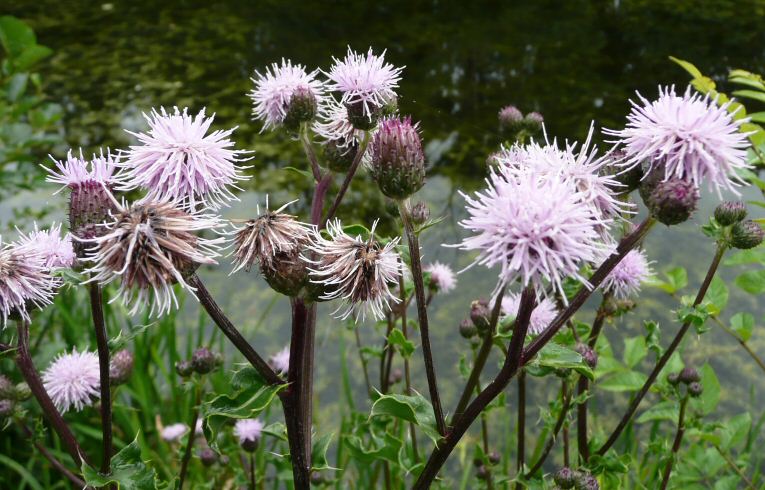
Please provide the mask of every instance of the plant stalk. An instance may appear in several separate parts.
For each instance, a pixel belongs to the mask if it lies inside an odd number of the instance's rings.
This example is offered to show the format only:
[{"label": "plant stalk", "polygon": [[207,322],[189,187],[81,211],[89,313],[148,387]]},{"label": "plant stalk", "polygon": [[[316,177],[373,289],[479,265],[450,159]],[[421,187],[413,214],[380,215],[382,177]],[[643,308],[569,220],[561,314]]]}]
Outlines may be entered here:
[{"label": "plant stalk", "polygon": [[100,285],[96,282],[89,283],[90,302],[93,322],[95,329],[99,362],[100,382],[100,410],[102,430],[102,438],[103,454],[101,466],[101,473],[107,475],[111,473],[111,458],[113,451],[112,418],[112,409],[110,379],[110,355],[108,343],[108,337],[104,315],[102,293]]},{"label": "plant stalk", "polygon": [[[567,389],[565,380],[563,380],[563,384],[561,390],[562,408],[549,439],[548,439],[542,452],[539,457],[539,458],[524,476],[527,479],[534,475],[542,466],[553,448],[557,435],[563,426],[570,406],[570,397]],[[568,461],[564,462],[564,466],[568,466]]]},{"label": "plant stalk", "polygon": [[688,394],[681,401],[679,414],[677,428],[672,448],[672,453],[666,464],[663,474],[661,490],[666,490],[672,469],[674,460],[679,450],[685,430],[685,413],[688,400]]},{"label": "plant stalk", "polygon": [[327,222],[333,218],[338,210],[341,203],[361,162],[363,156],[366,151],[369,141],[369,136],[368,132],[365,132],[359,145],[357,152],[334,201],[329,211],[323,221],[321,228],[325,226]]},{"label": "plant stalk", "polygon": [[[407,307],[405,287],[403,275],[400,275],[398,280],[399,286],[399,294],[402,308],[401,313],[402,332],[405,340],[408,340]],[[402,356],[404,361],[405,391],[408,396],[411,396],[413,392],[411,382],[409,358],[405,356]],[[418,451],[416,430],[414,422],[410,422],[410,436],[412,443],[414,461],[418,463],[420,459]],[[403,265],[400,258],[399,259],[399,263]]]},{"label": "plant stalk", "polygon": [[195,441],[195,433],[197,422],[199,415],[199,405],[201,404],[202,392],[202,381],[197,379],[196,383],[194,399],[194,404],[192,408],[192,415],[190,419],[189,431],[182,461],[180,474],[178,490],[182,490],[192,453],[192,449]]},{"label": "plant stalk", "polygon": [[85,482],[73,472],[70,470],[60,461],[42,444],[38,441],[34,439],[34,434],[30,428],[26,424],[23,420],[17,419],[18,423],[25,435],[27,439],[32,440],[35,447],[49,462],[53,468],[57,470],[72,483],[79,488],[86,488]]}]

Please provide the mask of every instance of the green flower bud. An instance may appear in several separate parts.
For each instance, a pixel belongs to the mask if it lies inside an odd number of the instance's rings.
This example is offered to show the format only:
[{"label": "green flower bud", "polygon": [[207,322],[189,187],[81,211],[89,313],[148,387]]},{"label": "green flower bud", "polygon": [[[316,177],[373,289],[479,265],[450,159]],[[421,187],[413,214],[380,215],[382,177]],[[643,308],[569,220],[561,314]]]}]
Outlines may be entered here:
[{"label": "green flower bud", "polygon": [[751,220],[746,220],[734,224],[731,233],[731,246],[740,249],[751,249],[761,244],[765,234],[759,224]]},{"label": "green flower bud", "polygon": [[381,191],[386,196],[396,200],[407,198],[418,190],[424,185],[425,177],[425,159],[419,134],[416,125],[412,125],[410,117],[402,119],[394,117],[383,119],[374,135],[371,144],[371,172]]},{"label": "green flower bud", "polygon": [[744,203],[739,201],[728,201],[720,204],[715,208],[714,213],[715,220],[722,226],[729,226],[743,220],[747,214],[747,210]]}]

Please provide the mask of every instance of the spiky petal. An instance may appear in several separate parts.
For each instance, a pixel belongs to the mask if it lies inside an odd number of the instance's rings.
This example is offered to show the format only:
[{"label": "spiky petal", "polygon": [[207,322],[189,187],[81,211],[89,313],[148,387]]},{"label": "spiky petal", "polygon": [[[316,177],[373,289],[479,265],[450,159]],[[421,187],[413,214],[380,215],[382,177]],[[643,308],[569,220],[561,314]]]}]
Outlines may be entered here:
[{"label": "spiky petal", "polygon": [[93,275],[91,280],[104,284],[119,280],[120,285],[117,296],[130,310],[130,314],[134,314],[150,303],[149,315],[162,315],[178,305],[173,286],[176,282],[193,294],[194,290],[185,280],[185,275],[191,272],[200,264],[214,264],[222,238],[212,239],[203,238],[196,235],[198,231],[219,227],[217,219],[196,213],[188,213],[168,203],[136,203],[130,206],[123,204],[110,224],[105,225],[106,233],[89,241],[97,246],[88,258],[93,264],[87,271]]},{"label": "spiky petal", "polygon": [[532,285],[539,296],[546,296],[548,283],[554,290],[563,293],[563,279],[570,276],[589,284],[579,272],[580,265],[594,260],[605,247],[600,238],[600,229],[610,223],[601,217],[594,206],[581,205],[586,201],[586,195],[568,180],[529,170],[522,173],[501,165],[498,169],[492,169],[485,190],[477,192],[474,197],[463,194],[467,202],[468,217],[460,222],[460,226],[473,233],[456,246],[464,250],[477,250],[479,254],[474,263],[490,267],[497,265],[501,267],[497,289],[518,279],[525,286]]},{"label": "spiky petal", "polygon": [[320,108],[325,98],[325,90],[324,83],[316,78],[319,73],[318,69],[308,73],[303,65],[297,64],[293,65],[291,61],[282,59],[281,64],[274,63],[262,73],[255,71],[255,77],[251,79],[255,86],[249,95],[253,102],[253,116],[264,122],[264,130],[280,126],[284,122],[289,110],[291,101],[296,92],[307,92]]},{"label": "spiky petal", "polygon": [[0,325],[5,326],[9,317],[13,314],[19,315],[23,319],[29,321],[29,311],[30,307],[42,308],[51,304],[58,288],[61,284],[61,279],[51,275],[51,269],[47,267],[45,259],[38,251],[15,244],[3,244],[0,236],[0,313],[2,322]]},{"label": "spiky petal", "polygon": [[204,108],[195,116],[189,115],[187,107],[181,111],[176,107],[170,114],[162,107],[159,112],[153,109],[149,115],[143,114],[151,129],[145,133],[128,132],[137,138],[141,144],[132,146],[126,154],[126,160],[122,165],[120,176],[124,183],[119,190],[146,189],[146,195],[141,202],[176,202],[185,209],[196,210],[201,206],[218,209],[236,198],[232,192],[237,182],[246,179],[237,163],[248,160],[247,151],[233,149],[235,143],[229,138],[236,128],[208,132],[215,116],[206,117]]},{"label": "spiky petal", "polygon": [[[536,335],[540,334],[549,327],[558,314],[558,311],[554,301],[549,298],[543,298],[536,306],[532,312],[529,324],[529,333]],[[520,295],[515,293],[509,293],[501,301],[502,314],[515,317],[517,315],[520,304]]]},{"label": "spiky petal", "polygon": [[691,91],[689,86],[682,96],[676,95],[674,87],[660,87],[658,100],[649,101],[638,93],[640,104],[633,100],[627,126],[621,130],[605,130],[606,134],[617,137],[614,142],[624,145],[627,157],[622,164],[628,168],[645,163],[649,170],[654,169],[664,175],[664,181],[674,177],[691,182],[697,187],[701,187],[704,181],[719,193],[722,188],[738,193],[733,187],[744,183],[736,173],[740,169],[749,168],[746,157],[749,144],[746,133],[741,132],[741,125],[749,119],[736,119],[729,110],[732,100],[718,106],[715,100]]},{"label": "spiky petal", "polygon": [[234,429],[234,433],[239,440],[240,444],[247,442],[255,442],[260,439],[264,425],[259,419],[241,419],[236,422]]},{"label": "spiky petal", "polygon": [[73,408],[78,411],[92,404],[94,400],[100,397],[100,372],[98,356],[95,352],[83,351],[79,353],[75,347],[72,352],[60,355],[53,362],[43,373],[42,378],[44,386],[57,408],[63,413]]},{"label": "spiky petal", "polygon": [[424,266],[424,271],[430,273],[430,281],[437,291],[443,293],[449,292],[455,288],[457,283],[456,276],[449,265],[438,262],[434,262]]},{"label": "spiky petal", "polygon": [[72,243],[71,235],[67,234],[62,237],[60,224],[52,224],[48,230],[40,230],[35,222],[33,231],[27,234],[21,234],[18,241],[19,247],[26,249],[35,254],[39,255],[42,259],[44,266],[50,269],[69,268],[73,265],[76,259]]},{"label": "spiky petal", "polygon": [[285,374],[289,371],[290,351],[289,345],[270,357],[270,363],[274,370],[281,374]]},{"label": "spiky petal", "polygon": [[647,280],[652,274],[650,264],[643,250],[635,249],[626,254],[624,258],[620,261],[602,283],[603,291],[613,294],[617,299],[624,299],[636,295],[640,290],[641,284]]},{"label": "spiky petal", "polygon": [[160,432],[160,437],[166,442],[177,442],[189,431],[189,427],[183,423],[176,423],[163,427]]},{"label": "spiky petal", "polygon": [[360,236],[352,237],[344,232],[340,221],[336,220],[327,224],[327,233],[331,239],[326,239],[317,231],[313,232],[312,241],[307,248],[315,254],[315,259],[308,256],[303,257],[308,264],[312,282],[322,285],[326,290],[320,298],[326,300],[341,299],[345,302],[335,311],[341,319],[347,319],[355,310],[363,320],[369,312],[375,319],[382,319],[391,302],[397,303],[399,299],[390,292],[389,284],[396,283],[403,270],[395,249],[400,239],[397,237],[383,246],[374,238],[374,232],[377,222],[373,225],[369,238],[365,240]]}]

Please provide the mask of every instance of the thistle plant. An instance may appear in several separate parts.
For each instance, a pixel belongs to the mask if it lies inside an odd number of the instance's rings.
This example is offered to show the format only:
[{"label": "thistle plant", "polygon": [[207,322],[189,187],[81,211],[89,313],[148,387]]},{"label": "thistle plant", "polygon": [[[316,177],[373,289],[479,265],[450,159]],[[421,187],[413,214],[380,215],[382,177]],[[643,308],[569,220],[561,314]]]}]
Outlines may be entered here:
[{"label": "thistle plant", "polygon": [[[24,387],[0,374],[0,418],[17,422],[26,434],[33,417],[21,408],[31,394],[78,469],[55,465],[71,481],[98,488],[160,479],[141,457],[140,440],[161,441],[178,460],[160,462],[166,484],[191,487],[195,468],[210,472],[212,485],[308,489],[312,485],[402,488],[452,487],[446,461],[474,461],[463,480],[476,488],[618,488],[635,457],[618,444],[644,418],[674,422],[672,445],[651,444],[644,448],[654,474],[641,486],[667,488],[681,463],[683,440],[707,430],[701,419],[714,385],[707,366],[700,371],[682,366],[681,345],[691,327],[704,334],[706,322],[720,322],[765,370],[765,365],[746,343],[743,316],[730,329],[718,318],[722,294],[716,274],[727,251],[756,251],[765,234],[742,201],[721,203],[701,230],[717,248],[694,298],[678,294],[681,275],[662,283],[663,257],[652,249],[649,233],[657,222],[673,227],[700,216],[701,190],[737,195],[753,177],[745,122],[730,102],[688,90],[680,97],[673,88],[660,88],[658,99],[634,102],[624,127],[597,132],[592,123],[583,142],[559,141],[545,129],[543,116],[508,105],[499,112],[502,143],[490,157],[482,189],[460,191],[459,236],[445,242],[468,267],[456,272],[420,239],[441,221],[420,198],[432,166],[423,142],[426,129],[399,111],[399,83],[404,72],[381,52],[350,49],[327,69],[309,68],[286,59],[255,71],[250,94],[253,119],[266,131],[281,132],[306,153],[301,174],[312,184],[309,213],[287,211],[295,201],[277,192],[253,209],[228,209],[259,156],[234,144],[234,128],[220,129],[204,111],[149,109],[145,118],[148,130],[129,133],[137,142],[122,152],[101,151],[88,160],[75,150],[49,168],[48,180],[69,191],[69,226],[37,227],[0,247],[0,309],[4,328],[17,321],[16,345],[2,343],[2,352],[14,352]],[[342,335],[353,330],[369,407],[357,410],[347,374],[342,380],[351,409],[342,416],[336,461],[326,454],[332,440],[314,412],[316,364],[323,361],[316,339],[320,303],[329,303],[331,328]],[[276,316],[264,315],[265,330],[238,327],[214,298],[232,294],[227,283],[212,293],[202,277],[225,260],[242,277],[254,268],[290,310],[289,345],[265,354],[265,337],[278,328]],[[90,351],[90,336],[60,350],[40,376],[30,350],[30,326],[50,320],[58,294],[69,294],[86,285],[97,351]],[[645,335],[626,341],[624,367],[614,357],[606,331],[620,319],[641,310],[641,295],[650,287],[659,287],[682,304],[677,311],[680,327],[667,347],[660,344],[658,325],[647,320]],[[176,392],[174,419],[156,418],[150,431],[115,452],[114,443],[136,435],[113,430],[126,416],[123,401],[135,402],[148,389],[136,380],[136,371],[166,371]],[[458,376],[434,360],[431,332],[445,327],[438,311],[464,283],[459,275],[469,268],[488,278],[493,287],[477,292],[452,323],[453,342],[465,342]],[[343,198],[359,180],[368,180],[385,198],[394,220],[352,223]],[[600,419],[590,399],[601,396],[614,370],[623,373],[630,396],[626,407],[608,406],[619,420]],[[98,408],[101,422],[101,463],[96,471],[74,418]],[[538,422],[527,414],[527,398],[541,378],[556,393]],[[189,337],[186,355],[165,353],[143,340],[154,329],[164,329],[171,342]],[[178,314],[184,299],[199,303],[200,332],[191,332]],[[515,433],[504,438],[489,429],[498,418],[515,420]],[[634,416],[651,392],[661,398],[661,409]],[[472,426],[482,432],[470,458],[454,457],[457,447],[469,452]],[[210,322],[216,327],[209,342],[192,343]],[[651,352],[656,354],[648,374],[636,373]],[[603,136],[615,145],[602,152],[594,143]],[[576,457],[572,459],[569,429],[576,430]],[[140,317],[147,324],[116,333]],[[515,401],[516,418],[508,415],[506,399]],[[361,340],[380,335],[374,348]]]}]

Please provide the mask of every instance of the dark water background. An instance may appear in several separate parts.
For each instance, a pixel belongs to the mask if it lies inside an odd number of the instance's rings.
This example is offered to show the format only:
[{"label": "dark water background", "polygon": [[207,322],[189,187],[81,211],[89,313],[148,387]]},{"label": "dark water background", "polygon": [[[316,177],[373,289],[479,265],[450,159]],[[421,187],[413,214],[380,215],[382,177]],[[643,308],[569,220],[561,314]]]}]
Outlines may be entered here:
[{"label": "dark water background", "polygon": [[[621,127],[635,89],[652,96],[658,83],[685,86],[689,77],[667,57],[673,55],[691,61],[725,87],[727,70],[741,68],[762,72],[765,67],[765,3],[752,1],[480,2],[442,1],[425,2],[207,1],[154,2],[145,0],[103,3],[82,0],[54,1],[16,0],[1,9],[32,23],[40,41],[56,52],[42,72],[51,98],[66,106],[66,137],[69,145],[90,151],[100,146],[123,147],[130,142],[122,128],[144,129],[140,113],[156,106],[185,106],[217,113],[217,127],[240,126],[234,135],[239,147],[255,150],[252,187],[226,215],[246,218],[269,191],[274,202],[299,197],[307,203],[307,186],[294,174],[280,170],[288,165],[302,168],[306,164],[297,144],[278,134],[259,132],[259,125],[250,121],[249,80],[253,70],[284,57],[311,67],[329,68],[332,55],[343,56],[347,45],[359,50],[388,48],[387,60],[406,67],[399,94],[401,111],[421,121],[430,166],[429,181],[420,196],[431,204],[433,212],[447,217],[442,226],[424,236],[425,260],[449,261],[457,269],[469,264],[471,257],[439,245],[458,242],[462,201],[455,190],[477,188],[485,174],[485,158],[500,142],[496,114],[500,107],[511,102],[525,112],[533,110],[543,113],[549,134],[559,138],[582,139],[593,120],[597,127]],[[289,326],[286,299],[273,294],[255,274],[227,277],[227,267],[201,272],[234,320],[262,353],[273,353],[287,343]],[[445,406],[454,407],[459,388],[457,363],[469,347],[457,334],[458,321],[466,315],[471,299],[490,294],[496,275],[478,268],[461,275],[459,291],[434,299],[432,329]],[[723,381],[724,393],[720,413],[733,414],[748,409],[759,411],[763,400],[761,374],[731,338],[716,330],[699,339],[688,339],[685,359],[699,364],[709,357]],[[358,402],[363,404],[364,388],[351,330],[328,317],[329,307],[321,306],[318,336],[317,373],[319,432],[336,431],[340,385],[338,370],[344,343]],[[648,240],[649,255],[659,272],[677,264],[689,268],[689,295],[695,291],[714,247],[699,231],[716,201],[708,195],[694,221],[669,230],[661,226]],[[638,334],[644,319],[660,320],[666,344],[677,329],[672,311],[676,305],[656,290],[647,290],[637,311],[605,329],[615,350],[622,350],[622,336]],[[361,178],[348,200],[349,218],[367,223],[387,212]],[[724,318],[741,309],[753,313],[760,325],[765,311],[756,299],[731,286],[731,302]],[[0,218],[7,221],[12,207],[36,202],[60,205],[45,192],[17,196],[0,204]],[[532,378],[529,425],[553,391]],[[625,402],[626,396],[600,393],[595,397],[607,419]],[[382,333],[371,325],[361,325],[360,333],[365,342],[381,343]],[[498,440],[513,424],[508,417],[496,417]],[[765,336],[756,330],[751,344],[765,356]],[[414,384],[423,394],[428,390],[417,363]],[[196,305],[187,301],[188,325],[196,325]],[[722,271],[728,279],[745,269],[740,268]]]}]

